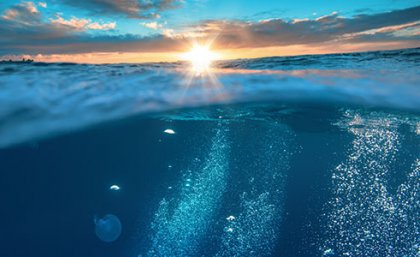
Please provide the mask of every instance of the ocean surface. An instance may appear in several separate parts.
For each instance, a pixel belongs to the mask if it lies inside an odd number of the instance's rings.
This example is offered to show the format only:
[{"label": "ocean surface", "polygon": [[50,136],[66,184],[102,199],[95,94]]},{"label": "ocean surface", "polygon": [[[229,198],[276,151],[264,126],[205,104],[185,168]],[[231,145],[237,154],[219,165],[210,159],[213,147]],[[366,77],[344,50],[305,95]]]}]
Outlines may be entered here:
[{"label": "ocean surface", "polygon": [[55,257],[238,256],[401,256],[420,257],[420,48],[413,49],[359,53],[267,58],[216,62],[211,71],[199,74],[192,72],[187,63],[114,64],[98,65],[63,63],[0,63],[0,257]]}]

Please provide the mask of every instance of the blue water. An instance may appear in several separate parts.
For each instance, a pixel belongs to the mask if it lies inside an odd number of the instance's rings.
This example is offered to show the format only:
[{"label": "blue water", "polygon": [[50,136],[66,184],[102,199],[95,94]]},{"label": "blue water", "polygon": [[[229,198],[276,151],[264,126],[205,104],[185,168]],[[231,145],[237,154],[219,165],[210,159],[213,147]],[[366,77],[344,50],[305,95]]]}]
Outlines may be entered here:
[{"label": "blue water", "polygon": [[420,256],[420,73],[420,49],[349,54],[267,58],[218,62],[211,73],[198,75],[190,72],[187,63],[97,65],[32,63],[28,64],[0,63],[0,163],[1,203],[0,256],[10,257],[21,256],[63,257],[76,256],[328,256]]}]

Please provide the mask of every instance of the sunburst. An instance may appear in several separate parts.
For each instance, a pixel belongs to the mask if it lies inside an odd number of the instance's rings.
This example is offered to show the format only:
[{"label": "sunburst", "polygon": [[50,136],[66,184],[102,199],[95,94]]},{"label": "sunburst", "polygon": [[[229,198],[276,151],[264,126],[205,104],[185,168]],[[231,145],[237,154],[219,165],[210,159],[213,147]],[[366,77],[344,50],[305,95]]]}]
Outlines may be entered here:
[{"label": "sunburst", "polygon": [[204,45],[194,44],[191,50],[188,52],[182,55],[182,59],[190,62],[192,71],[197,75],[200,75],[209,71],[213,62],[219,58],[218,54],[210,50],[210,46],[208,45],[202,46]]}]

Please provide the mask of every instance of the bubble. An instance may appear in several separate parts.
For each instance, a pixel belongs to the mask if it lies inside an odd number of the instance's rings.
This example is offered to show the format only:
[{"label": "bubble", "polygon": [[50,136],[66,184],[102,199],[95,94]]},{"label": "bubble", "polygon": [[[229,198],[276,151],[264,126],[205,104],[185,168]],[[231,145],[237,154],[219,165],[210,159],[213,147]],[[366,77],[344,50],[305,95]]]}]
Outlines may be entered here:
[{"label": "bubble", "polygon": [[171,129],[168,129],[164,130],[164,133],[172,135],[176,134],[177,133],[173,130]]},{"label": "bubble", "polygon": [[109,189],[113,191],[119,191],[120,189],[121,188],[117,185],[112,185],[112,187],[111,185]]},{"label": "bubble", "polygon": [[104,218],[99,219],[95,218],[94,223],[95,221],[95,232],[98,238],[105,242],[112,242],[116,240],[120,236],[122,229],[121,223],[118,217],[112,214],[108,214],[103,217]]},{"label": "bubble", "polygon": [[327,249],[323,252],[323,256],[333,256],[334,255],[334,251],[331,249]]},{"label": "bubble", "polygon": [[227,216],[226,220],[231,221],[235,220],[236,218],[236,217],[232,215],[228,217]]}]

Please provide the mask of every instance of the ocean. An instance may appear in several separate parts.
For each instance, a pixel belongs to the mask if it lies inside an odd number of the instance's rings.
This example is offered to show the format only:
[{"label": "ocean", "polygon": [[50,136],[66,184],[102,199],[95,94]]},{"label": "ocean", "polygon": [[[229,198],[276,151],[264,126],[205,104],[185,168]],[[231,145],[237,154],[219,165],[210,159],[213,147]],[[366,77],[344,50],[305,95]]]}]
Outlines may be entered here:
[{"label": "ocean", "polygon": [[0,257],[36,256],[49,257],[232,256],[420,256],[420,48],[412,49],[359,53],[260,58],[215,62],[212,70],[201,74],[191,72],[187,63],[106,64],[42,63],[0,63],[0,165],[1,201]]}]

